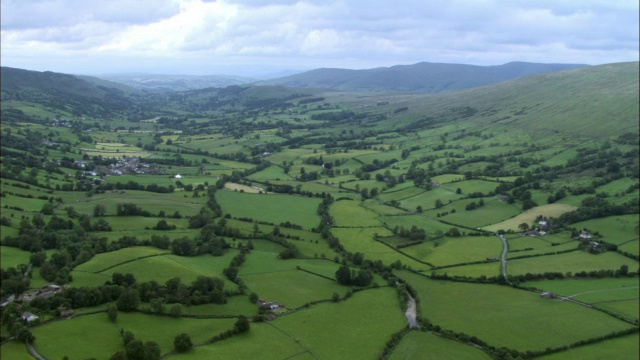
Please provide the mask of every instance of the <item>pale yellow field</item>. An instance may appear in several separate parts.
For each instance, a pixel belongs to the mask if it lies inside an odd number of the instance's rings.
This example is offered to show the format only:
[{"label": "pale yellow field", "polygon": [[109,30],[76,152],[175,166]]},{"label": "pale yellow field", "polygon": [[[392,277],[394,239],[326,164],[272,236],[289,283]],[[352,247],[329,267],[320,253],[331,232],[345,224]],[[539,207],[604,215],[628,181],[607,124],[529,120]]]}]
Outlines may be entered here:
[{"label": "pale yellow field", "polygon": [[508,230],[518,230],[518,225],[522,223],[530,224],[540,215],[547,217],[558,217],[563,214],[578,209],[574,205],[554,203],[535,207],[528,210],[514,217],[499,223],[484,227],[485,230],[492,231],[496,231],[501,229]]},{"label": "pale yellow field", "polygon": [[259,193],[260,191],[265,192],[265,191],[260,189],[240,184],[227,182],[224,187],[230,190],[235,190],[239,191],[243,190],[246,193]]}]

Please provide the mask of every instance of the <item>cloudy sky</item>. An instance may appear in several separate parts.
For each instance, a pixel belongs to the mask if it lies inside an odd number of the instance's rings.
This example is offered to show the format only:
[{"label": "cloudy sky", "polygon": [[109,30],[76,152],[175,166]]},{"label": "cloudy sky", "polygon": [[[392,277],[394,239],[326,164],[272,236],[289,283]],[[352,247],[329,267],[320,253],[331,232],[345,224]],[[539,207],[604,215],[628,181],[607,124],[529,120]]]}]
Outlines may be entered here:
[{"label": "cloudy sky", "polygon": [[253,76],[277,71],[333,67],[357,69],[415,63],[420,61],[492,65],[515,61],[598,64],[639,60],[638,0],[286,0],[1,0],[1,66],[81,74],[96,74],[134,72],[188,74],[233,74]]}]

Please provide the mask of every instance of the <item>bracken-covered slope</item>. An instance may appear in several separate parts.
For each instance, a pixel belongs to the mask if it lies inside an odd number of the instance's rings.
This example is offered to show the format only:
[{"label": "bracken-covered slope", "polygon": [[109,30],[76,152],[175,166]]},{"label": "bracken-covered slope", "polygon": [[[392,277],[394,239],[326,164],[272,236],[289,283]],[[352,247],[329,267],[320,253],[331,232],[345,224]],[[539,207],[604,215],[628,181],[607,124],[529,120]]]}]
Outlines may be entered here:
[{"label": "bracken-covered slope", "polygon": [[586,66],[573,64],[549,64],[514,62],[496,66],[481,66],[458,64],[434,63],[421,62],[413,65],[401,65],[362,70],[332,69],[326,68],[313,70],[303,73],[276,79],[260,82],[261,85],[278,85],[292,87],[315,88],[326,88],[343,91],[392,92],[421,92],[432,93],[452,91],[488,85],[521,77],[540,73],[551,72]]}]

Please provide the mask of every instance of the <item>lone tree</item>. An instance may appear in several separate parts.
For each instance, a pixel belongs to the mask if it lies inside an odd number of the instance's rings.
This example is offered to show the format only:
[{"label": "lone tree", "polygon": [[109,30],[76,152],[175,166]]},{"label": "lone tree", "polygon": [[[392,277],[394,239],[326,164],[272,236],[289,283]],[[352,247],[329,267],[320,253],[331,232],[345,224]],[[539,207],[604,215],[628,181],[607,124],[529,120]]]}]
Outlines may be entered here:
[{"label": "lone tree", "polygon": [[351,283],[351,270],[347,265],[343,265],[336,271],[335,275],[336,279],[339,284],[346,285],[350,285]]},{"label": "lone tree", "polygon": [[247,317],[241,315],[238,319],[234,325],[234,329],[236,329],[238,333],[243,333],[249,331],[250,327],[250,323]]},{"label": "lone tree", "polygon": [[519,228],[524,232],[525,232],[529,229],[529,225],[526,223],[522,223],[518,225]]},{"label": "lone tree", "polygon": [[176,336],[174,340],[174,345],[175,351],[179,352],[177,353],[182,353],[187,351],[191,349],[193,345],[191,339],[189,335],[185,333],[181,333],[181,334]]}]

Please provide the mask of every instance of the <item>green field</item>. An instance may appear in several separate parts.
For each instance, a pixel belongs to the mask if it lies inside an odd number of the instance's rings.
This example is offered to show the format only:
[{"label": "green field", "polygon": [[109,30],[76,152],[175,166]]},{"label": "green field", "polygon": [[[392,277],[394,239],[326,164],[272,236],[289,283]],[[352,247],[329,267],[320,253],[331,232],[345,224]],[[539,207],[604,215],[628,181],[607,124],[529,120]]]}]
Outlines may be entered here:
[{"label": "green field", "polygon": [[622,265],[626,265],[631,269],[638,269],[638,262],[613,252],[606,252],[602,254],[594,255],[584,251],[575,251],[568,253],[521,259],[510,260],[508,264],[508,273],[511,275],[522,275],[528,273],[555,272],[565,273],[570,272],[606,270],[618,270]]},{"label": "green field", "polygon": [[[292,335],[301,345],[321,358],[342,359],[367,359],[374,358],[381,352],[383,343],[394,333],[406,326],[406,320],[400,309],[395,291],[389,288],[381,288],[356,293],[350,298],[343,302],[321,304],[313,306],[308,309],[278,319],[273,325]],[[353,346],[353,338],[359,339],[359,346]],[[327,331],[318,331],[321,329],[330,329]]]},{"label": "green field", "polygon": [[290,195],[270,194],[249,194],[223,190],[216,193],[216,198],[225,213],[230,214],[236,217],[246,217],[258,220],[270,222],[277,224],[288,221],[303,226],[306,230],[318,226],[319,218],[316,213],[317,208],[321,201],[320,199]]},{"label": "green field", "polygon": [[0,262],[3,269],[6,269],[12,267],[16,267],[21,264],[27,265],[30,261],[30,257],[31,253],[17,248],[5,246],[0,246]]},{"label": "green field", "polygon": [[392,360],[418,360],[423,359],[427,356],[435,359],[452,360],[465,359],[470,360],[479,359],[492,359],[489,355],[472,346],[443,338],[434,334],[423,332],[413,331],[405,335],[400,343],[394,350],[389,359]]},{"label": "green field", "polygon": [[610,359],[614,360],[637,359],[640,355],[640,351],[638,345],[640,342],[640,335],[636,334],[626,336],[572,349],[558,353],[545,356],[538,358],[545,360],[587,360]]},{"label": "green field", "polygon": [[445,328],[475,336],[494,346],[505,346],[523,351],[530,350],[542,350],[548,347],[555,347],[629,328],[630,325],[600,312],[571,304],[541,298],[537,293],[518,290],[500,286],[435,281],[413,274],[404,272],[397,275],[405,280],[418,291],[423,316],[433,323]]}]

